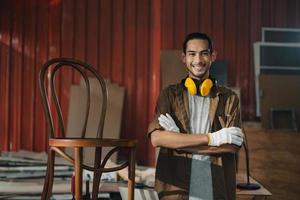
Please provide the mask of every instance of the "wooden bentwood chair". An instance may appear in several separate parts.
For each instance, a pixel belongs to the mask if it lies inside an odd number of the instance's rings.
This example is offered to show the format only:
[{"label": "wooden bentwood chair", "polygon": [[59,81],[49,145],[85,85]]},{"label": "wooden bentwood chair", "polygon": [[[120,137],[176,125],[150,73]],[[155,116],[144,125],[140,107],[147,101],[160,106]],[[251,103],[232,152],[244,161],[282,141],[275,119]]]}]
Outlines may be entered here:
[{"label": "wooden bentwood chair", "polygon": [[[104,80],[92,66],[77,60],[66,58],[57,58],[49,61],[42,66],[39,76],[39,86],[44,108],[49,137],[48,158],[47,169],[42,196],[42,199],[50,199],[52,190],[54,175],[55,154],[57,153],[74,165],[75,175],[75,196],[76,200],[82,199],[82,170],[85,169],[94,172],[92,195],[93,200],[97,199],[99,188],[100,180],[102,173],[116,171],[124,168],[128,166],[128,199],[134,199],[135,167],[135,160],[136,140],[116,139],[106,139],[102,138],[107,104],[107,90]],[[78,113],[85,117],[80,138],[67,138],[65,132],[65,126],[58,96],[55,87],[55,74],[62,68],[70,68],[79,72],[84,80],[86,87],[86,107],[84,113]],[[94,76],[99,81],[103,98],[102,103],[101,110],[99,113],[98,129],[95,138],[85,138],[88,120],[90,104],[91,103],[90,84],[89,79],[90,75]],[[105,165],[111,155],[119,150],[121,148],[129,149],[129,158],[123,163],[115,167],[109,168],[105,168]],[[95,158],[93,166],[87,165],[83,163],[83,148],[88,147],[95,147]],[[101,147],[113,147],[106,155],[101,162]],[[64,150],[66,147],[74,149],[74,157],[67,154]],[[52,117],[55,114],[58,120],[58,126],[55,130],[54,121]],[[56,129],[60,133],[54,133]]]}]

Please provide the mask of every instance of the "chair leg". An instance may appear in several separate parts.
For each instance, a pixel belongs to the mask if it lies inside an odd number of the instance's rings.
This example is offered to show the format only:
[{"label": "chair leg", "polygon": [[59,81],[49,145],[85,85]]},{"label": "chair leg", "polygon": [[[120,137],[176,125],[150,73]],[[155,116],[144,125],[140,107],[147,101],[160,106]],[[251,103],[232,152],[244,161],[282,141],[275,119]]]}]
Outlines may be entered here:
[{"label": "chair leg", "polygon": [[[99,188],[100,181],[102,173],[100,172],[94,172],[93,186],[92,193],[92,200],[97,200],[98,196]],[[101,148],[99,148],[97,147],[95,151],[95,157],[94,164],[94,168],[98,169],[100,167],[101,163]]]},{"label": "chair leg", "polygon": [[54,151],[50,148],[49,147],[48,156],[47,167],[45,180],[44,183],[42,195],[41,199],[43,200],[47,200],[50,199],[52,193],[52,189],[54,176],[54,172],[55,156],[55,151]]},{"label": "chair leg", "polygon": [[128,199],[130,200],[134,200],[134,195],[135,179],[135,155],[136,151],[135,147],[133,148],[132,148],[130,152],[130,156],[128,170]]},{"label": "chair leg", "polygon": [[75,199],[78,200],[82,199],[82,148],[80,147],[75,147],[74,149],[75,167]]}]

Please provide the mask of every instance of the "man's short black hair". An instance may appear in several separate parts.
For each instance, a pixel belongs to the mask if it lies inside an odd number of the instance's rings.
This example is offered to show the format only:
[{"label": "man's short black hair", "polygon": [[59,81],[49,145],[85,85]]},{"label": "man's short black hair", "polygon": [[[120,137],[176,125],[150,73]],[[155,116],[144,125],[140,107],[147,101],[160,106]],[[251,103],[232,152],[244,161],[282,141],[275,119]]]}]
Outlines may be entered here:
[{"label": "man's short black hair", "polygon": [[188,34],[185,39],[183,45],[183,53],[186,53],[187,44],[189,40],[196,39],[206,40],[208,41],[208,45],[209,49],[211,52],[213,51],[212,42],[211,38],[207,35],[204,33],[198,32],[195,32]]}]

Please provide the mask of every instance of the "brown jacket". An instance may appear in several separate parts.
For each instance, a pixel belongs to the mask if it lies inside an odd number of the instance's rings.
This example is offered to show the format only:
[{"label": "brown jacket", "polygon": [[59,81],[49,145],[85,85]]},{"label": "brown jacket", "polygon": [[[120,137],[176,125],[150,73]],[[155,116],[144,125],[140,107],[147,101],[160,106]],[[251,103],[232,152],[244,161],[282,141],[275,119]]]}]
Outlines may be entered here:
[{"label": "brown jacket", "polygon": [[[191,154],[184,150],[176,149],[160,148],[156,169],[156,173],[155,188],[158,194],[161,199],[184,199],[188,198],[190,175],[191,177]],[[181,133],[190,134],[188,99],[186,90],[183,85],[179,83],[168,87],[162,91],[158,99],[156,107],[154,119],[150,124],[148,130],[148,138],[154,130],[163,130],[163,128],[159,125],[158,118],[160,114],[170,113],[176,124],[179,128]],[[211,132],[219,130],[224,127],[229,127],[233,126],[237,127],[241,127],[239,104],[239,100],[236,94],[226,87],[220,86],[215,86],[210,95],[210,102],[209,117],[212,129]],[[212,164],[212,174],[214,199],[235,199],[235,189],[236,185],[235,180],[235,155],[231,153],[216,155],[212,156],[213,166]],[[218,179],[223,179],[225,187],[218,185]],[[220,177],[220,170],[213,170],[215,168],[221,168],[223,177]],[[218,197],[219,193],[227,194],[226,197]],[[211,147],[212,149],[217,147]]]}]

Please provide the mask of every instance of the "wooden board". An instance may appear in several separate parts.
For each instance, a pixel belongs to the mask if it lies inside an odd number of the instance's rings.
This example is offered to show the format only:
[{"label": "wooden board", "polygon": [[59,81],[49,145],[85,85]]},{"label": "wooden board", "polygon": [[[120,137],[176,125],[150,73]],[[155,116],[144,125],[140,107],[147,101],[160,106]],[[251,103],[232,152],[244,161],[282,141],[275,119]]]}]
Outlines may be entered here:
[{"label": "wooden board", "polygon": [[[123,105],[124,93],[124,88],[114,84],[107,82],[108,96],[108,100],[107,109],[104,127],[103,138],[120,138],[120,132],[121,126]],[[83,85],[76,86],[74,84],[71,88],[71,97],[70,101],[68,118],[67,129],[67,137],[79,137],[81,133],[80,133],[83,122],[83,117],[80,117],[80,113],[82,113],[85,108],[85,97],[84,95],[85,89]],[[102,97],[99,93],[99,86],[96,82],[92,80],[90,84],[91,84],[91,103],[89,121],[87,127],[87,133],[86,137],[96,137],[98,124],[97,123],[99,118],[101,106],[100,103],[102,101]],[[93,162],[94,149],[90,148],[85,148],[84,153],[84,161],[87,163],[92,164]],[[106,148],[102,153],[102,159],[106,152],[111,148]],[[117,160],[116,153],[112,157],[112,162]],[[73,155],[71,149],[66,151]]]},{"label": "wooden board", "polygon": [[[265,128],[270,128],[270,110],[272,107],[277,108],[281,108],[285,109],[287,108],[294,109],[296,113],[296,116],[300,116],[300,97],[299,93],[300,89],[300,75],[274,75],[268,74],[270,75],[260,74],[260,81],[261,95],[260,99],[261,103],[261,111],[262,117],[261,115],[262,126]],[[300,118],[296,119],[299,128],[300,122]]]}]

